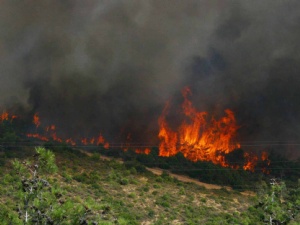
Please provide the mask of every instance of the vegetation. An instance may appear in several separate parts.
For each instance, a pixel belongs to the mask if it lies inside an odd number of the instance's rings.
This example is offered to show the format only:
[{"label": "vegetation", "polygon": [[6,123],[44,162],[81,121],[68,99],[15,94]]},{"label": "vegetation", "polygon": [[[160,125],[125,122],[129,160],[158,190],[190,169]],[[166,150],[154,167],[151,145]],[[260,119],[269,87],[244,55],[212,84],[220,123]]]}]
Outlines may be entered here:
[{"label": "vegetation", "polygon": [[[180,154],[169,158],[157,157],[157,149],[153,149],[150,155],[139,155],[131,151],[126,152],[110,150],[101,150],[97,148],[88,152],[84,150],[74,149],[66,145],[49,142],[45,143],[43,147],[34,148],[35,143],[18,136],[13,129],[2,122],[0,129],[0,224],[99,224],[214,224],[242,224],[246,225],[269,224],[284,224],[293,225],[300,224],[300,187],[298,170],[294,169],[298,162],[286,164],[280,162],[285,160],[273,160],[281,170],[275,170],[269,175],[225,168],[220,167],[207,162],[201,162],[195,163],[188,161]],[[234,189],[222,188],[218,190],[208,189],[193,183],[182,183],[168,174],[172,171],[190,176],[200,180],[223,185],[231,185]],[[146,167],[160,167],[167,171],[160,175],[156,175],[148,171]],[[285,176],[285,182],[277,180],[269,180],[273,176],[279,177]],[[104,158],[103,153],[123,160]],[[230,157],[233,162],[239,154]],[[248,193],[240,192],[248,189]],[[278,157],[275,153],[272,157]]]},{"label": "vegetation", "polygon": [[[171,171],[177,174],[183,174],[203,182],[221,185],[230,186],[238,191],[247,190],[256,188],[256,183],[260,183],[263,181],[268,183],[270,178],[285,176],[287,187],[296,187],[300,174],[300,161],[290,161],[283,156],[275,153],[277,152],[272,152],[269,157],[271,164],[267,166],[266,162],[259,162],[256,166],[254,172],[243,170],[242,166],[245,162],[243,157],[244,153],[242,149],[239,149],[227,155],[226,156],[226,160],[231,165],[241,166],[239,169],[226,168],[219,165],[216,165],[211,162],[200,161],[196,162],[189,161],[180,153],[171,157],[160,157],[157,148],[152,148],[150,155],[141,154],[137,154],[132,150],[128,150],[127,152],[117,149],[107,150],[100,148],[95,148],[94,152],[99,152],[104,155],[122,159],[127,163],[132,162],[130,163],[138,162],[143,165],[149,167],[155,167]],[[263,173],[266,169],[269,173]],[[91,148],[88,150],[93,152]]]},{"label": "vegetation", "polygon": [[[265,183],[260,185],[261,188],[257,195],[244,195],[238,192],[225,189],[211,190],[189,183],[183,183],[171,177],[165,172],[160,177],[149,172],[137,162],[133,163],[124,163],[114,160],[105,160],[98,154],[86,154],[63,145],[52,147],[51,152],[42,148],[33,149],[28,147],[21,150],[4,150],[2,155],[6,159],[5,164],[0,167],[1,172],[0,195],[0,206],[2,210],[0,214],[1,224],[24,224],[27,209],[27,224],[167,224],[221,224],[248,224],[270,224],[270,215],[274,221],[278,220],[287,224],[299,224],[299,218],[298,214],[300,199],[300,188],[287,190],[284,185],[278,186]],[[12,159],[19,155],[18,159]],[[17,154],[22,150],[22,154]],[[269,200],[273,197],[273,202]]]}]

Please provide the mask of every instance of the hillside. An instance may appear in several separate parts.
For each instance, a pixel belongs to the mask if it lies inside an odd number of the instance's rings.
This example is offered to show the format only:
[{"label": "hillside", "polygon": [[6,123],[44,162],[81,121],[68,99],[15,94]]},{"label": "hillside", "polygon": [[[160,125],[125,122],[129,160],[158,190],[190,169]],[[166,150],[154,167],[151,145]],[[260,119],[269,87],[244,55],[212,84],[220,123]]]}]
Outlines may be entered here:
[{"label": "hillside", "polygon": [[[253,224],[259,224],[259,219],[264,216],[262,211],[258,211],[254,206],[257,202],[257,196],[246,196],[236,191],[228,190],[224,188],[219,189],[207,189],[195,183],[182,182],[164,172],[160,176],[146,170],[144,166],[137,163],[122,163],[116,160],[108,160],[97,154],[86,154],[65,146],[58,146],[52,149],[55,154],[58,171],[49,177],[49,183],[58,188],[62,196],[62,207],[65,201],[72,201],[76,204],[80,204],[89,209],[92,220],[99,221],[92,224],[218,224]],[[3,224],[8,224],[10,215],[18,216],[15,209],[18,200],[16,189],[19,185],[17,176],[12,171],[11,162],[12,158],[29,159],[34,153],[34,147],[27,147],[17,150],[2,150],[1,155],[1,162],[0,205]]]}]

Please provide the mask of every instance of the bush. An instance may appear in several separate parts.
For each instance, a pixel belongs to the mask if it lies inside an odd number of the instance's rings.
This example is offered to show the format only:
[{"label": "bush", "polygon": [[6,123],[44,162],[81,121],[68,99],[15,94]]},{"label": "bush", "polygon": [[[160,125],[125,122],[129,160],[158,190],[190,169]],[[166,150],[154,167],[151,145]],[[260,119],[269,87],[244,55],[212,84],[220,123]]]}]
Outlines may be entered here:
[{"label": "bush", "polygon": [[121,185],[125,185],[129,184],[129,180],[125,178],[123,178],[119,180],[119,182]]}]

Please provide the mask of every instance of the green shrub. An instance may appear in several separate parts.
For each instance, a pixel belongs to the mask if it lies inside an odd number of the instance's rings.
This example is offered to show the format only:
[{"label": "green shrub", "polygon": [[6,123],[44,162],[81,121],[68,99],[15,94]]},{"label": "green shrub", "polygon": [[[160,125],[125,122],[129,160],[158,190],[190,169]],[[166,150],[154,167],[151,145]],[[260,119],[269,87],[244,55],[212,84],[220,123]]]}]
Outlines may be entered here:
[{"label": "green shrub", "polygon": [[121,178],[119,181],[119,182],[121,185],[125,185],[129,184],[129,180],[126,178]]}]

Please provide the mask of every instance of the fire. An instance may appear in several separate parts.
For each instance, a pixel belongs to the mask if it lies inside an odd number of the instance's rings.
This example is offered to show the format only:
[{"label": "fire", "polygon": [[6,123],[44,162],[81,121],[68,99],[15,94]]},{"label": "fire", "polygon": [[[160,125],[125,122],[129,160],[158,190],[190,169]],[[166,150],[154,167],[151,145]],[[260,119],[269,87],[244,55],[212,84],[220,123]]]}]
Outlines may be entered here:
[{"label": "fire", "polygon": [[146,149],[137,149],[136,148],[135,153],[140,154],[146,154],[146,155],[150,154],[151,150],[148,148],[144,148]]},{"label": "fire", "polygon": [[102,146],[106,149],[108,149],[110,145],[109,144],[106,140],[105,142],[105,140],[101,133],[100,133],[97,139],[97,145],[104,145]]},{"label": "fire", "polygon": [[[40,128],[39,131],[43,134],[35,133],[29,133],[25,135],[28,137],[38,139],[44,141],[50,141],[50,140],[62,143],[64,142],[73,146],[75,146],[79,144],[77,143],[84,145],[103,145],[104,149],[108,149],[110,145],[109,144],[104,138],[101,134],[97,137],[88,138],[86,137],[80,138],[78,142],[78,139],[77,141],[71,138],[64,139],[58,136],[56,132],[57,127],[55,127],[57,126],[53,124],[48,126],[47,125],[44,129]],[[35,128],[41,127],[41,124],[40,119],[38,113],[35,113],[33,117],[33,124],[37,127]],[[7,117],[5,113],[5,118]]]},{"label": "fire", "polygon": [[192,103],[187,97],[192,94],[189,88],[185,88],[182,92],[184,99],[182,106],[182,113],[184,118],[177,131],[173,131],[168,124],[166,117],[169,112],[169,101],[166,105],[161,116],[160,116],[158,121],[160,130],[158,136],[160,140],[159,149],[159,156],[172,156],[180,152],[187,158],[192,161],[210,161],[216,164],[219,164],[223,166],[229,166],[225,161],[225,156],[223,155],[230,153],[241,146],[237,143],[233,143],[234,138],[236,135],[238,128],[234,114],[231,110],[227,109],[224,116],[218,120],[213,117],[209,117],[207,112],[199,112],[192,104]]},{"label": "fire", "polygon": [[15,115],[11,115],[7,112],[5,111],[1,114],[0,115],[0,123],[2,123],[4,121],[8,121],[12,122],[13,120],[17,118],[17,116]]},{"label": "fire", "polygon": [[[239,127],[237,124],[234,113],[230,109],[226,109],[222,118],[216,118],[205,112],[198,111],[193,105],[189,97],[192,94],[189,88],[184,88],[182,92],[184,100],[181,106],[181,115],[182,119],[176,129],[172,128],[167,119],[170,112],[170,101],[167,102],[160,117],[158,118],[159,130],[158,135],[159,141],[159,156],[168,157],[181,153],[188,159],[192,161],[209,161],[215,164],[236,169],[240,167],[239,165],[230,165],[226,160],[226,155],[242,146],[238,143],[234,141]],[[100,132],[98,136],[90,137],[72,137],[65,138],[59,137],[58,127],[54,125],[43,126],[40,120],[39,114],[35,112],[32,122],[36,129],[35,133],[27,133],[26,136],[44,141],[54,141],[62,143],[66,143],[73,146],[82,145],[101,146],[106,149],[110,149],[110,144]],[[243,156],[245,163],[242,167],[245,170],[253,171],[257,165],[258,161],[263,162],[262,170],[268,174],[268,167],[270,163],[267,152],[262,152],[261,156],[246,151]],[[133,145],[131,134],[129,133],[126,138],[126,142],[121,144],[121,148],[125,151],[131,149],[138,154],[150,154],[151,149],[146,146],[142,147]],[[8,121],[12,122],[18,116],[11,115],[5,111],[0,116],[0,123],[4,121]]]},{"label": "fire", "polygon": [[1,122],[7,120],[9,120],[9,114],[7,112],[3,112],[0,116],[0,120]]},{"label": "fire", "polygon": [[126,137],[126,139],[125,143],[123,143],[122,142],[121,147],[125,153],[126,152],[129,150],[133,150],[135,153],[140,154],[144,154],[149,155],[151,153],[151,149],[147,147],[137,146],[140,144],[136,145],[138,144],[133,145],[132,142],[132,137],[131,133],[128,133]]},{"label": "fire", "polygon": [[26,135],[28,137],[38,139],[44,141],[49,141],[49,138],[46,137],[36,133],[30,133]]},{"label": "fire", "polygon": [[254,168],[256,165],[258,160],[258,156],[250,153],[249,152],[245,152],[244,155],[244,156],[246,160],[246,162],[243,167],[244,170],[249,170],[253,172],[254,172]]},{"label": "fire", "polygon": [[172,131],[169,127],[166,120],[166,116],[169,110],[169,103],[168,101],[163,111],[162,116],[160,116],[158,121],[159,123],[160,128],[158,136],[159,137],[161,141],[159,145],[159,155],[162,156],[167,156],[167,157],[175,155],[179,152],[179,149],[177,147],[178,137],[177,133]]},{"label": "fire", "polygon": [[33,122],[37,128],[39,127],[41,123],[39,117],[38,113],[35,113],[33,117]]},{"label": "fire", "polygon": [[56,129],[56,126],[55,125],[51,125],[45,128],[45,129],[47,132],[52,130],[53,131],[57,130]]},{"label": "fire", "polygon": [[71,145],[74,146],[76,145],[76,142],[71,139],[73,138],[70,138],[65,140],[66,143]]}]

